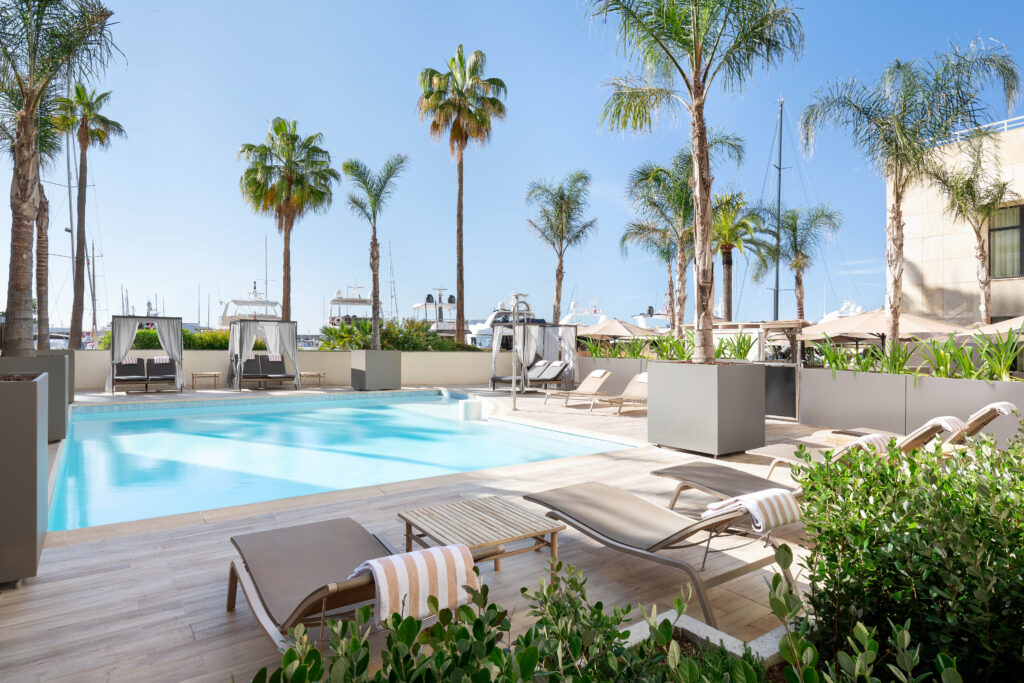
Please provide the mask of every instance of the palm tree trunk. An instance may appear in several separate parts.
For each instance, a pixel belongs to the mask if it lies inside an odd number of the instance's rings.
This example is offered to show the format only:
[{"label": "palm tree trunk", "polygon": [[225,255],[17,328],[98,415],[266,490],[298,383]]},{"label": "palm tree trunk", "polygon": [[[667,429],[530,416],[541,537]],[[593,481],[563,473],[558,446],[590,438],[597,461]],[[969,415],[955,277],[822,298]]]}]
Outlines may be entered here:
[{"label": "palm tree trunk", "polygon": [[804,291],[802,271],[798,269],[794,271],[794,289],[796,301],[796,318],[803,321],[805,312],[804,307]]},{"label": "palm tree trunk", "polygon": [[43,188],[40,183],[39,192],[39,207],[36,218],[36,289],[37,311],[37,349],[50,349],[48,305],[48,242],[49,204]]},{"label": "palm tree trunk", "polygon": [[16,118],[16,133],[13,147],[14,163],[10,196],[12,215],[9,273],[3,355],[8,356],[35,356],[32,329],[32,276],[34,223],[38,212],[39,197],[38,156],[36,145],[36,129],[34,123],[36,111],[20,111]]},{"label": "palm tree trunk", "polygon": [[457,222],[456,247],[457,251],[456,314],[456,341],[461,342],[465,340],[464,329],[464,278],[463,255],[463,203],[464,169],[463,159],[464,153],[464,147],[460,145],[457,150]]},{"label": "palm tree trunk", "polygon": [[979,286],[979,307],[980,319],[983,324],[991,324],[991,280],[989,270],[989,257],[986,243],[984,237],[984,223],[974,227],[975,238],[976,274]]},{"label": "palm tree trunk", "polygon": [[370,264],[372,277],[371,290],[372,310],[371,321],[371,350],[380,350],[380,309],[379,286],[379,247],[375,221],[371,225]]},{"label": "palm tree trunk", "polygon": [[87,243],[85,231],[85,221],[87,174],[88,122],[84,118],[78,130],[78,140],[80,148],[80,164],[78,181],[76,247],[75,254],[73,286],[73,299],[69,338],[69,349],[82,349],[82,328],[84,312],[85,262]]},{"label": "palm tree trunk", "polygon": [[724,318],[727,322],[732,320],[732,274],[733,266],[732,249],[724,247],[722,249],[723,281]]},{"label": "palm tree trunk", "polygon": [[555,273],[555,279],[554,302],[552,323],[559,323],[561,316],[561,295],[564,272],[564,266],[563,255],[559,252],[557,261],[557,265]]},{"label": "palm tree trunk", "polygon": [[675,331],[675,306],[674,277],[673,268],[671,259],[667,261],[667,273],[668,275],[667,282],[665,308],[668,318],[670,331]]},{"label": "palm tree trunk", "polygon": [[287,216],[284,221],[283,230],[283,264],[282,287],[282,321],[291,321],[291,316],[290,298],[291,292],[290,244],[290,240],[294,219],[292,216]]},{"label": "palm tree trunk", "polygon": [[693,193],[696,228],[694,238],[697,316],[694,361],[699,362],[714,361],[713,320],[713,255],[711,247],[712,225],[711,196],[711,183],[706,125],[704,117],[703,84],[695,78],[692,86],[693,94],[691,110],[691,141],[694,170],[694,182]]},{"label": "palm tree trunk", "polygon": [[680,339],[683,335],[683,327],[685,320],[685,309],[687,301],[687,283],[688,261],[685,246],[684,231],[680,229],[676,254],[675,321],[674,336]]},{"label": "palm tree trunk", "polygon": [[904,242],[904,226],[902,218],[902,191],[899,184],[894,184],[894,195],[889,214],[889,222],[887,226],[886,257],[887,272],[886,293],[886,341],[891,347],[899,342],[899,322],[901,306],[902,288],[902,279],[904,264],[903,246]]}]

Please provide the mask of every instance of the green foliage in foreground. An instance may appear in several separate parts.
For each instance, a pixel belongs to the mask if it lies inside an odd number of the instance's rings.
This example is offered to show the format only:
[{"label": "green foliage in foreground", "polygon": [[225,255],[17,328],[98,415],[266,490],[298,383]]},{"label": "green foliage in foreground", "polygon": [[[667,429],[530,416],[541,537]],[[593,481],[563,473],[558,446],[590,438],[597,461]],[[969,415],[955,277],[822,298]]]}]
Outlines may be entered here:
[{"label": "green foliage in foreground", "polygon": [[[380,349],[385,350],[414,351],[477,351],[482,350],[472,345],[457,342],[453,339],[441,336],[430,330],[431,322],[409,319],[399,321],[390,319],[381,321],[380,334]],[[350,324],[344,324],[339,327],[326,326],[321,329],[322,340],[320,350],[367,350],[371,348],[372,329],[370,321],[357,321]]]},{"label": "green foliage in foreground", "polygon": [[921,661],[932,661],[942,652],[955,657],[959,669],[973,680],[998,680],[998,673],[1024,670],[1024,546],[1024,442],[1020,438],[1001,451],[989,440],[979,440],[950,455],[937,446],[902,456],[892,445],[888,453],[854,451],[835,463],[815,463],[797,469],[796,477],[804,489],[803,512],[807,534],[816,541],[807,562],[811,587],[808,599],[818,628],[819,647],[832,653],[861,638],[860,621],[868,628],[885,630],[900,623],[919,646]]},{"label": "green foliage in foreground", "polygon": [[[687,330],[684,336],[677,339],[669,336],[650,339],[635,338],[626,340],[608,341],[581,337],[581,344],[587,355],[596,358],[624,358],[628,359],[657,358],[663,360],[692,360],[695,347],[695,336],[693,330]],[[747,359],[757,340],[753,336],[742,331],[737,334],[719,338],[715,348],[715,357],[722,359]]]},{"label": "green foliage in foreground", "polygon": [[[507,683],[526,681],[718,683],[765,683],[768,675],[761,661],[748,651],[738,660],[721,647],[707,646],[693,656],[683,656],[673,622],[641,609],[642,617],[650,628],[648,638],[628,646],[629,632],[623,630],[632,609],[615,607],[609,614],[601,603],[588,602],[585,579],[577,569],[555,563],[556,574],[549,585],[543,579],[538,590],[521,589],[536,623],[512,641],[508,610],[489,602],[487,585],[471,593],[471,603],[454,610],[440,609],[431,597],[432,625],[396,614],[385,624],[386,642],[380,654],[380,669],[371,673],[370,607],[360,608],[354,621],[328,621],[330,653],[321,653],[302,626],[291,631],[293,645],[284,651],[281,666],[271,674],[264,668],[253,679],[254,683],[300,683],[326,681],[333,683],[473,681]],[[847,650],[839,653],[837,663],[820,661],[806,620],[796,621],[804,606],[777,573],[769,586],[772,611],[788,628],[780,643],[780,654],[787,664],[786,679],[794,683],[851,683],[863,681],[913,681],[940,680],[944,683],[960,683],[954,660],[944,655],[936,659],[934,675],[921,672],[918,648],[911,647],[906,627],[893,627],[886,651],[881,649],[875,633],[859,623]],[[788,569],[793,559],[792,550],[783,545],[776,554],[777,563]],[[686,612],[683,599],[674,601],[677,614]]]},{"label": "green foliage in foreground", "polygon": [[[197,332],[182,329],[184,350],[228,350],[229,330],[206,330]],[[132,346],[134,350],[157,350],[162,348],[155,329],[141,329],[137,333]],[[99,340],[98,347],[105,350],[110,349],[110,331],[106,331]],[[254,350],[266,350],[265,342],[261,339],[256,339]]]}]

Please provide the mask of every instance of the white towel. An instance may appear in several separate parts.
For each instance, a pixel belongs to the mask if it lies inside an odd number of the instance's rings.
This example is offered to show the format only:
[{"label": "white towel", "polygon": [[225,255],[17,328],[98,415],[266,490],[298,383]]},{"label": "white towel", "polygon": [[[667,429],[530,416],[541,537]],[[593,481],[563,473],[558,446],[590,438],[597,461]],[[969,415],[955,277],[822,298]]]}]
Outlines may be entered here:
[{"label": "white towel", "polygon": [[129,365],[133,365],[137,363],[138,359],[135,355],[126,355],[119,364]]},{"label": "white towel", "polygon": [[267,354],[267,360],[273,362],[278,362],[282,360],[282,355],[280,354]]},{"label": "white towel", "polygon": [[171,362],[170,356],[158,356],[153,358],[153,362],[156,364],[166,364]]},{"label": "white towel", "polygon": [[799,505],[792,492],[779,488],[773,488],[739,496],[710,504],[701,517],[705,519],[725,513],[746,508],[750,516],[753,529],[758,532],[768,532],[776,528],[796,522],[801,518]]},{"label": "white towel", "polygon": [[387,556],[365,562],[354,570],[349,579],[368,574],[373,576],[376,592],[376,617],[379,622],[384,623],[395,613],[420,619],[430,616],[427,600],[431,595],[437,598],[440,609],[454,609],[470,600],[465,587],[478,588],[477,577],[473,571],[474,563],[469,549],[464,545],[450,545]]},{"label": "white towel", "polygon": [[888,445],[892,437],[876,433],[873,433],[862,436],[847,443],[838,449],[834,451],[832,458],[855,449],[867,450],[869,447],[873,446],[879,454],[888,454]]}]

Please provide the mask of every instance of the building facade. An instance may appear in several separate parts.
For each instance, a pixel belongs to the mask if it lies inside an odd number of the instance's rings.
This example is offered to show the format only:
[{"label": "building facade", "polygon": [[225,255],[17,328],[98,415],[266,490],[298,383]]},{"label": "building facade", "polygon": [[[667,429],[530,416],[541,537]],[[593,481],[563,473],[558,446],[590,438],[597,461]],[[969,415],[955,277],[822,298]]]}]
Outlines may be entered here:
[{"label": "building facade", "polygon": [[[946,201],[939,190],[929,185],[919,185],[908,190],[903,203],[905,231],[902,311],[964,325],[978,322],[980,299],[975,252],[975,235],[970,225],[956,220],[946,213]],[[997,216],[984,230],[988,247],[991,282],[991,316],[993,322],[1024,315],[1024,116],[994,124],[999,178],[1009,181],[1016,196],[1004,203]]]}]

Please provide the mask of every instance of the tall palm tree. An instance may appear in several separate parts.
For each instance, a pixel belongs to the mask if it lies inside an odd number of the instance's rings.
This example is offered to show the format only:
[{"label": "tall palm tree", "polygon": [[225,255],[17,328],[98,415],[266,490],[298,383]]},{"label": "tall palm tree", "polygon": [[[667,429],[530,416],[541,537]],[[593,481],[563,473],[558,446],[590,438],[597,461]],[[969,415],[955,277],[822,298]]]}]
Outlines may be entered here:
[{"label": "tall palm tree", "polygon": [[75,83],[70,97],[58,97],[55,101],[57,109],[56,125],[60,132],[75,132],[79,148],[79,166],[77,196],[77,212],[76,247],[74,259],[73,298],[69,337],[69,349],[81,349],[84,308],[86,251],[88,246],[85,228],[87,185],[87,151],[92,146],[106,148],[113,137],[124,136],[125,132],[121,124],[102,114],[101,110],[110,98],[110,92],[98,93],[95,89],[89,90],[81,83]]},{"label": "tall palm tree", "polygon": [[758,66],[770,67],[782,61],[786,55],[803,51],[803,31],[790,0],[591,0],[594,15],[618,20],[619,40],[637,63],[644,77],[629,76],[611,80],[612,92],[601,117],[614,130],[650,131],[659,110],[674,113],[683,107],[690,116],[690,140],[694,172],[693,197],[695,217],[694,254],[697,308],[695,361],[702,362],[715,359],[712,333],[713,279],[711,176],[705,107],[714,85],[720,82],[727,87],[740,88]]},{"label": "tall palm tree", "polygon": [[649,220],[633,220],[627,224],[620,238],[620,248],[623,254],[627,256],[629,246],[635,246],[652,255],[666,266],[668,278],[667,282],[665,306],[669,322],[669,329],[675,332],[676,326],[675,287],[674,280],[675,276],[673,264],[676,258],[677,241],[668,226]]},{"label": "tall palm tree", "polygon": [[370,263],[372,278],[371,296],[372,306],[371,349],[380,350],[380,311],[379,268],[380,256],[377,235],[377,218],[395,189],[395,181],[404,169],[408,159],[407,155],[395,154],[389,158],[379,172],[375,173],[365,164],[357,159],[350,159],[343,164],[343,173],[356,184],[359,193],[349,193],[348,198],[349,208],[357,215],[366,219],[371,229],[370,252]]},{"label": "tall palm tree", "polygon": [[[627,182],[627,196],[645,219],[662,225],[670,231],[675,241],[675,311],[673,317],[675,321],[674,334],[678,337],[682,336],[687,296],[687,272],[694,253],[693,157],[691,149],[687,144],[678,152],[666,167],[650,162],[642,164],[632,171]],[[713,167],[726,157],[734,160],[739,168],[744,156],[744,139],[736,134],[711,130],[708,135],[709,160]]]},{"label": "tall palm tree", "polygon": [[820,252],[826,240],[840,230],[842,219],[840,212],[831,208],[827,203],[807,208],[792,208],[784,210],[781,215],[781,233],[776,243],[774,228],[768,231],[769,239],[764,240],[755,260],[751,277],[757,282],[764,282],[774,271],[776,258],[793,273],[796,304],[796,318],[802,321],[805,317],[803,276],[805,272],[813,265],[814,259]]},{"label": "tall palm tree", "polygon": [[724,311],[724,320],[732,321],[733,255],[734,249],[743,254],[746,246],[760,247],[757,236],[763,229],[763,221],[758,211],[749,206],[743,193],[730,193],[722,195],[717,195],[714,200],[713,229],[712,241],[715,253],[720,253],[722,262],[722,280]]},{"label": "tall palm tree", "polygon": [[946,198],[946,213],[954,219],[968,224],[972,229],[975,240],[976,272],[979,289],[979,310],[981,323],[991,323],[991,284],[988,242],[985,237],[986,228],[1004,203],[1018,196],[1010,187],[1010,183],[997,175],[998,161],[994,153],[995,141],[990,135],[980,132],[970,136],[949,151],[963,155],[963,163],[958,164],[953,160],[938,160],[928,172],[928,177]]},{"label": "tall palm tree", "polygon": [[811,149],[817,129],[824,125],[847,130],[855,144],[886,178],[888,185],[888,218],[886,226],[886,296],[887,340],[897,344],[902,291],[904,226],[902,206],[908,187],[925,180],[940,149],[939,145],[959,129],[978,126],[988,112],[979,96],[988,87],[997,86],[1002,89],[1009,110],[1020,91],[1020,70],[1003,46],[976,41],[966,49],[955,47],[928,60],[907,61],[893,60],[877,80],[869,84],[856,79],[831,83],[818,92],[800,117],[804,147]]},{"label": "tall palm tree", "polygon": [[40,195],[37,125],[40,103],[71,74],[79,78],[90,77],[104,68],[115,47],[110,32],[112,12],[96,0],[9,0],[0,6],[0,87],[9,92],[16,92],[20,107],[16,115],[13,130],[7,133],[13,143],[14,165],[10,198],[12,213],[10,257],[5,335],[3,353],[9,356],[34,356],[32,328],[32,253],[34,226],[39,215]]},{"label": "tall palm tree", "polygon": [[586,241],[596,228],[598,219],[587,217],[589,206],[590,176],[585,170],[570,171],[560,183],[536,179],[530,184],[526,193],[526,204],[537,206],[539,212],[536,219],[528,219],[528,223],[542,241],[552,247],[557,256],[552,323],[557,323],[561,317],[561,296],[564,271],[564,256],[567,250]]},{"label": "tall palm tree", "polygon": [[304,137],[297,132],[297,121],[276,117],[271,121],[265,141],[261,144],[244,143],[239,149],[238,157],[248,164],[240,179],[240,187],[243,198],[256,213],[275,216],[278,231],[283,237],[282,320],[291,320],[290,296],[291,292],[290,245],[292,231],[296,221],[308,213],[325,213],[333,201],[333,184],[340,181],[340,173],[330,166],[330,154],[322,148],[323,136],[320,132]]},{"label": "tall palm tree", "polygon": [[417,104],[421,119],[430,118],[429,131],[433,138],[440,139],[447,133],[450,151],[457,164],[456,247],[456,339],[463,341],[465,334],[463,244],[463,204],[464,152],[470,142],[485,144],[491,137],[492,121],[505,118],[506,108],[502,100],[507,94],[506,84],[499,78],[485,78],[486,56],[478,49],[465,58],[463,47],[460,43],[455,55],[448,63],[448,70],[444,73],[428,67],[419,74],[419,84],[422,91]]}]

